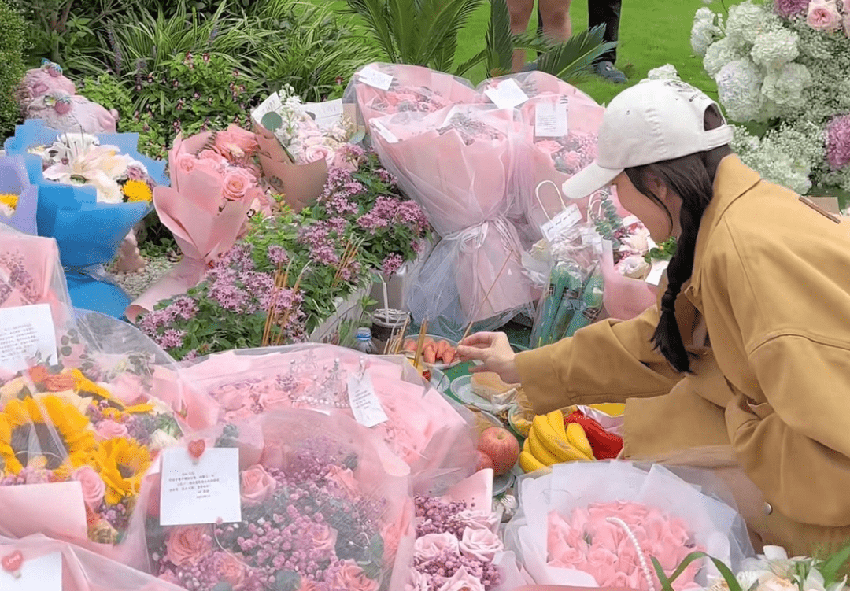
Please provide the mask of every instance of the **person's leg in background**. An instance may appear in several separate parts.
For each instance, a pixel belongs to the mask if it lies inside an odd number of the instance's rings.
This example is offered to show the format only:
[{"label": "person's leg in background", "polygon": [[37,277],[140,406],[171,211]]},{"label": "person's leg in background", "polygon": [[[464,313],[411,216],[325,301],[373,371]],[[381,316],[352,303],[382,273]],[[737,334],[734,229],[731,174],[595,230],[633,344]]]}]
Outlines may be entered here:
[{"label": "person's leg in background", "polygon": [[554,41],[560,42],[568,40],[571,35],[571,27],[570,10],[571,0],[538,0],[539,14],[543,24],[543,32],[545,36]]},{"label": "person's leg in background", "polygon": [[[515,35],[521,34],[526,31],[534,5],[534,0],[507,0],[510,17],[511,32]],[[514,72],[520,72],[525,64],[526,55],[524,50],[515,50],[513,53],[512,66]]]},{"label": "person's leg in background", "polygon": [[[607,42],[618,42],[620,17],[622,0],[588,0],[588,29],[601,25],[605,25],[603,40]],[[628,80],[623,73],[615,68],[616,58],[616,48],[601,55],[594,63],[594,73],[610,81],[617,83],[624,83]]]}]

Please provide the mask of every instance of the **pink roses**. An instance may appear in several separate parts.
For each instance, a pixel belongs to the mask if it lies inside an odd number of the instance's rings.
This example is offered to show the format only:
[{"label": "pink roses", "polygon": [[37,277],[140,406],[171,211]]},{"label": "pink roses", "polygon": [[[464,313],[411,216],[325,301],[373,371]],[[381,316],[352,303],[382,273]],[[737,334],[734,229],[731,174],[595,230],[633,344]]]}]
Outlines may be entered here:
[{"label": "pink roses", "polygon": [[93,510],[97,508],[104,499],[105,489],[105,484],[99,474],[90,466],[84,465],[77,469],[71,474],[71,478],[81,483],[82,487],[84,501],[89,508]]},{"label": "pink roses", "polygon": [[232,168],[225,174],[223,183],[222,194],[226,200],[237,201],[242,200],[250,189],[256,186],[256,178],[247,170],[240,168]]},{"label": "pink roses", "polygon": [[333,588],[346,589],[349,591],[377,591],[379,582],[366,576],[363,570],[353,560],[346,560],[335,574],[331,587]]},{"label": "pink roses", "polygon": [[841,27],[841,18],[836,5],[832,0],[812,0],[808,7],[807,22],[810,27],[816,30],[828,32],[833,32],[837,30]]},{"label": "pink roses", "polygon": [[[600,587],[624,587],[647,590],[647,583],[641,569],[638,551],[620,520],[625,523],[637,540],[646,563],[651,564],[648,557],[655,557],[668,576],[690,552],[699,549],[690,545],[690,533],[681,519],[664,514],[657,509],[637,503],[623,502],[590,505],[584,509],[575,509],[568,520],[555,512],[549,513],[547,539],[548,563],[552,566],[575,569],[591,574]],[[680,591],[692,582],[700,566],[700,561],[694,561],[673,584],[675,590]]]},{"label": "pink roses", "polygon": [[166,541],[166,558],[177,567],[187,563],[195,563],[212,551],[212,538],[208,526],[200,525],[191,525],[189,526],[177,526],[170,532]]},{"label": "pink roses", "polygon": [[241,477],[241,499],[243,504],[253,506],[260,505],[271,497],[275,490],[276,486],[276,480],[260,465],[255,465],[242,472]]}]

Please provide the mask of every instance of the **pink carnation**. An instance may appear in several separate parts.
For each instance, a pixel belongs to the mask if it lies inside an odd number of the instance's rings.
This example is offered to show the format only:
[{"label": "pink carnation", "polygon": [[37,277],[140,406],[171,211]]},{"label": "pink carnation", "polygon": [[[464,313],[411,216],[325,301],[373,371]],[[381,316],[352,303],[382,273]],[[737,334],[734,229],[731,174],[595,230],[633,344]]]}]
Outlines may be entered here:
[{"label": "pink carnation", "polygon": [[827,159],[832,169],[836,170],[841,169],[850,164],[850,114],[834,118],[827,126],[826,131],[827,139],[826,143]]},{"label": "pink carnation", "polygon": [[807,22],[810,27],[816,30],[828,32],[832,32],[838,30],[841,25],[841,18],[835,3],[829,0],[812,0],[808,7]]}]

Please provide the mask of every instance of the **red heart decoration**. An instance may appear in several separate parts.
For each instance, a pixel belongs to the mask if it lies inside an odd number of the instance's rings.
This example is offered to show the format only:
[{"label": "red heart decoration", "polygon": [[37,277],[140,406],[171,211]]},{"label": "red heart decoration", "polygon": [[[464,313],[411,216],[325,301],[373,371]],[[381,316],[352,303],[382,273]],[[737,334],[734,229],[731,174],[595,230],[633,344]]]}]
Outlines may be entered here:
[{"label": "red heart decoration", "polygon": [[200,439],[189,442],[188,451],[192,458],[197,459],[202,455],[205,450],[206,445],[204,440]]},{"label": "red heart decoration", "polygon": [[19,571],[23,562],[23,556],[20,551],[16,551],[6,556],[5,556],[0,560],[3,570],[10,573],[14,573]]}]

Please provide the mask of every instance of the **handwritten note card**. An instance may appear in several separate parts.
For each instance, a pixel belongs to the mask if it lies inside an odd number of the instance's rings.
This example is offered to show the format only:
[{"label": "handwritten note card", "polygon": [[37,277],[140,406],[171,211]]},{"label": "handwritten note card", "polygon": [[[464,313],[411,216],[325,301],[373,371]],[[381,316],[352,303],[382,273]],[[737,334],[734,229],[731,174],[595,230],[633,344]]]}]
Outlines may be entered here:
[{"label": "handwritten note card", "polygon": [[342,122],[343,114],[343,104],[342,99],[338,99],[331,101],[306,103],[303,105],[306,112],[312,116],[318,126],[323,129],[328,129]]},{"label": "handwritten note card", "polygon": [[389,420],[378,398],[370,377],[366,372],[361,375],[350,375],[348,379],[348,388],[349,402],[357,422],[369,428]]},{"label": "handwritten note card", "polygon": [[12,371],[20,371],[27,368],[27,359],[36,358],[53,363],[57,362],[57,348],[55,328],[49,303],[0,309],[0,368]]},{"label": "handwritten note card", "polygon": [[567,106],[566,97],[561,97],[561,100],[555,102],[541,101],[535,107],[535,135],[538,137],[562,137],[566,135],[568,131]]},{"label": "handwritten note card", "polygon": [[485,95],[500,109],[511,109],[527,101],[528,97],[513,79],[505,79],[495,87],[485,90]]},{"label": "handwritten note card", "polygon": [[565,209],[561,211],[553,218],[542,225],[541,230],[544,236],[550,244],[556,242],[559,237],[568,230],[581,221],[582,215],[576,204],[572,204]]},{"label": "handwritten note card", "polygon": [[59,551],[38,557],[22,560],[17,579],[13,574],[0,569],[0,590],[7,591],[62,591],[62,555]]},{"label": "handwritten note card", "polygon": [[163,451],[160,522],[164,526],[188,524],[232,523],[241,521],[240,481],[238,463],[239,459],[238,448],[214,448],[205,450],[197,460],[193,459],[185,448],[170,448]]},{"label": "handwritten note card", "polygon": [[381,90],[389,90],[390,87],[393,80],[392,76],[379,71],[371,67],[365,67],[358,72],[357,75],[360,81]]}]

